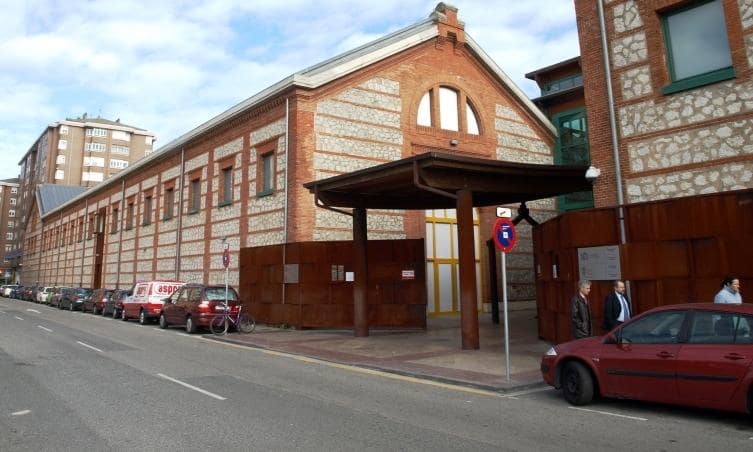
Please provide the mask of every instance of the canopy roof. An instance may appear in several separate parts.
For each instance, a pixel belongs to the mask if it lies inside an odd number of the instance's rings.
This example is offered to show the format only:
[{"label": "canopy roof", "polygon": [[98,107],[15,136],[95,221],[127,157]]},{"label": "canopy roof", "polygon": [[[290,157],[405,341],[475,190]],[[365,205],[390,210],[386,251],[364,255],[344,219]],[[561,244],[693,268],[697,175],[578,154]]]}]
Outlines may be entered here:
[{"label": "canopy roof", "polygon": [[309,191],[315,194],[317,203],[333,207],[421,210],[436,208],[456,208],[455,194],[461,190],[470,190],[473,194],[473,205],[479,207],[523,202],[591,189],[591,183],[585,178],[586,166],[575,166],[528,164],[467,157],[438,152],[430,152],[346,174],[303,184]]}]

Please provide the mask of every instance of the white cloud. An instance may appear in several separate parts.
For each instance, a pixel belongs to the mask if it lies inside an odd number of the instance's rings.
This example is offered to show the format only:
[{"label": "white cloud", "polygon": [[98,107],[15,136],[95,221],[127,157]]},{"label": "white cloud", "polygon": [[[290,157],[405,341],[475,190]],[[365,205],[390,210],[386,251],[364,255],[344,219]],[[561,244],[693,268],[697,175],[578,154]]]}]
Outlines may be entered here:
[{"label": "white cloud", "polygon": [[[90,112],[156,132],[159,144],[164,144],[286,76],[428,17],[437,1],[411,0],[384,0],[376,3],[359,0],[326,0],[315,2],[300,0],[169,0],[161,1],[117,0],[100,1],[72,0],[25,0],[4,5],[4,22],[0,32],[0,157],[16,163],[50,122]],[[529,96],[539,95],[534,83],[523,78],[525,73],[577,55],[578,49],[573,3],[565,0],[518,1],[454,0],[467,31]],[[0,178],[16,176],[18,169],[11,164],[0,168]]]}]

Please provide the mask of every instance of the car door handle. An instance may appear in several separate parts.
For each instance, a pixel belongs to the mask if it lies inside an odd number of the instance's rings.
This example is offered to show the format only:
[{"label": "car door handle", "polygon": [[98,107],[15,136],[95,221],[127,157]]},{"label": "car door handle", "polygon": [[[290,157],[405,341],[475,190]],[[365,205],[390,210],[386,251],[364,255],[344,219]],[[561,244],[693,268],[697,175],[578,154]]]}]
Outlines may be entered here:
[{"label": "car door handle", "polygon": [[670,358],[674,357],[674,354],[671,353],[666,351],[662,351],[658,353],[657,352],[657,356],[661,358]]},{"label": "car door handle", "polygon": [[724,358],[731,360],[741,360],[746,358],[746,356],[738,354],[739,353],[730,353],[723,356],[726,357]]}]

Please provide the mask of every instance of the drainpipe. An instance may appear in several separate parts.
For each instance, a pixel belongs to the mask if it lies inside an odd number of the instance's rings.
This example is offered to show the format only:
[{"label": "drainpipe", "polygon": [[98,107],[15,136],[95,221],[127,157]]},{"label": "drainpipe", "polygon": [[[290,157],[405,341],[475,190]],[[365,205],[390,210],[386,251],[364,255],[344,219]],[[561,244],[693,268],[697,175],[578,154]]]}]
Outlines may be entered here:
[{"label": "drainpipe", "polygon": [[288,215],[289,201],[288,203],[289,188],[288,171],[290,163],[289,156],[289,118],[290,114],[289,97],[286,98],[285,117],[285,171],[284,210],[284,225],[283,250],[283,270],[282,295],[282,304],[285,304],[286,290],[285,274],[286,258],[286,251],[288,240]]},{"label": "drainpipe", "polygon": [[180,264],[181,248],[182,226],[182,220],[183,216],[182,212],[183,206],[183,195],[185,175],[185,150],[182,146],[181,151],[181,167],[180,171],[179,194],[178,222],[176,236],[175,278],[176,281],[180,281]]},{"label": "drainpipe", "polygon": [[616,189],[618,209],[617,212],[620,231],[620,244],[626,244],[626,234],[623,204],[624,203],[621,168],[619,154],[619,145],[617,132],[615,106],[612,83],[611,69],[604,14],[603,0],[597,0],[598,8],[599,24],[603,55],[608,101],[608,106],[613,156],[615,168]]},{"label": "drainpipe", "polygon": [[[79,287],[83,286],[84,261],[84,259],[86,252],[86,232],[82,240],[82,252],[81,261],[80,278],[80,282]],[[88,218],[88,196],[85,200],[84,226],[87,227],[89,223]]]},{"label": "drainpipe", "polygon": [[118,224],[118,258],[116,272],[116,283],[118,290],[120,287],[120,273],[122,250],[123,221],[126,211],[125,202],[125,177],[123,177],[122,180],[121,198],[120,213],[120,217],[117,221],[121,224]]}]

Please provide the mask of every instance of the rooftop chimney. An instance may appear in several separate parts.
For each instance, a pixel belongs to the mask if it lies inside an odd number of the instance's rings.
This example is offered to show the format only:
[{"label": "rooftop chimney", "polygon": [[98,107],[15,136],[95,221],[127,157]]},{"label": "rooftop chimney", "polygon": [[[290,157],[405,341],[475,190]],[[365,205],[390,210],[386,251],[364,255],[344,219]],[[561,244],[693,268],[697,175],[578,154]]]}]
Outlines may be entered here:
[{"label": "rooftop chimney", "polygon": [[462,43],[465,41],[464,36],[464,22],[458,20],[457,14],[458,8],[443,2],[439,2],[430,16],[438,25],[439,31],[439,35],[455,43]]}]

